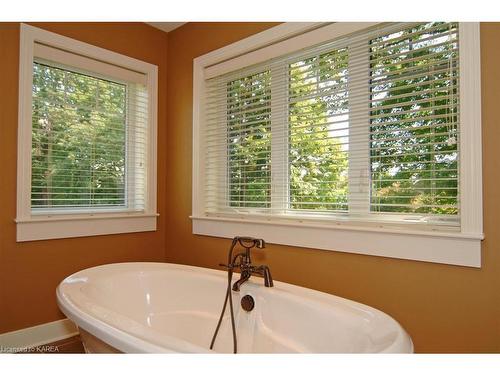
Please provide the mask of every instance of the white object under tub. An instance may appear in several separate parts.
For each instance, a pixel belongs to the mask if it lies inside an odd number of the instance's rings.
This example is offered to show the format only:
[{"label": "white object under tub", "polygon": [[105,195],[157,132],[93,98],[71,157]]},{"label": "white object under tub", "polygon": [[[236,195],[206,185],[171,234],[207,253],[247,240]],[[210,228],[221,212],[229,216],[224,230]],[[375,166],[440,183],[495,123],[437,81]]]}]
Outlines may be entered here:
[{"label": "white object under tub", "polygon": [[[203,268],[163,263],[117,263],[86,269],[68,277],[57,287],[57,298],[60,310],[79,327],[85,347],[90,352],[162,353],[166,352],[197,353],[232,353],[233,347],[228,305],[213,351],[208,349],[219,318],[227,287],[227,276],[225,272]],[[240,292],[233,292],[233,296],[239,353],[413,353],[413,345],[409,336],[397,322],[385,313],[365,305],[329,294],[276,281],[273,288],[264,287],[262,278],[254,277],[242,285]],[[239,306],[241,298],[248,294],[255,299],[255,308],[248,313]],[[234,274],[233,283],[240,275]]]}]

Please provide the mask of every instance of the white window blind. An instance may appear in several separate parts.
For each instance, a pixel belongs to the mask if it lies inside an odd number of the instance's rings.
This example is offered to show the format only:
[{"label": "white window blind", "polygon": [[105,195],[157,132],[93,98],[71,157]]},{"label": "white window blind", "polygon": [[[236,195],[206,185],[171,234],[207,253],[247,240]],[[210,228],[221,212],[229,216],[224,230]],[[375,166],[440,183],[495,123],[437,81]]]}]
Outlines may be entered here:
[{"label": "white window blind", "polygon": [[143,74],[138,73],[42,45],[35,45],[36,56],[33,63],[31,183],[31,209],[33,214],[55,212],[144,211],[145,205],[147,171],[148,115],[148,93]]},{"label": "white window blind", "polygon": [[403,23],[382,25],[246,68],[208,79],[205,86],[204,155],[205,169],[204,201],[206,215],[256,215],[269,217],[404,222],[458,226],[460,209],[459,188],[459,74],[458,23],[432,22],[428,23]]},{"label": "white window blind", "polygon": [[458,88],[459,71],[458,62],[458,25],[451,23],[418,25],[370,39],[370,131],[371,193],[371,212],[395,212],[416,213],[449,217],[457,216],[459,211],[458,182],[459,95]]}]

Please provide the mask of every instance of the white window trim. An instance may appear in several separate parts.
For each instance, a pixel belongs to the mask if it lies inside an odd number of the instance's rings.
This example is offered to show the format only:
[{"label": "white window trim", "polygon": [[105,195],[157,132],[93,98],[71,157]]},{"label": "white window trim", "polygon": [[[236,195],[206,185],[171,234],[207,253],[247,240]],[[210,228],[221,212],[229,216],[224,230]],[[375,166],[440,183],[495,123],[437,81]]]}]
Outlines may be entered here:
[{"label": "white window trim", "polygon": [[236,235],[246,235],[260,237],[271,243],[303,247],[414,260],[474,267],[481,267],[481,241],[484,237],[482,225],[482,174],[481,141],[480,31],[479,23],[460,23],[460,51],[461,139],[460,146],[461,226],[459,232],[440,231],[436,228],[425,231],[415,227],[393,227],[375,223],[371,225],[360,225],[353,221],[347,222],[332,220],[326,223],[297,220],[262,219],[247,217],[234,218],[207,216],[204,211],[204,114],[204,102],[205,80],[249,65],[254,64],[375,25],[377,23],[343,22],[330,24],[306,23],[285,23],[194,59],[193,64],[193,155],[192,217],[193,234],[230,238]]},{"label": "white window trim", "polygon": [[[157,224],[157,84],[158,70],[157,66],[123,55],[76,40],[25,24],[21,24],[20,37],[18,137],[17,170],[17,210],[16,225],[18,242],[27,241],[136,232],[155,231]],[[129,69],[131,75],[144,75],[149,97],[149,128],[146,202],[144,210],[139,212],[129,212],[117,210],[109,210],[105,212],[80,212],[32,214],[31,205],[31,177],[32,97],[33,63],[35,42],[57,48],[96,60],[95,65],[107,70],[110,64]],[[78,56],[75,61],[78,65]]]}]

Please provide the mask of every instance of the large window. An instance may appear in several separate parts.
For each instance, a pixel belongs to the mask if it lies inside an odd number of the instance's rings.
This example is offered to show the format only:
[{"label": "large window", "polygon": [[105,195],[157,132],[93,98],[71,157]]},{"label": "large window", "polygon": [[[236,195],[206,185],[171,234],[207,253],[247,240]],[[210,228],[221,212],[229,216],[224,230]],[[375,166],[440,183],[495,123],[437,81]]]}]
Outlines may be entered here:
[{"label": "large window", "polygon": [[[21,114],[19,130],[18,240],[24,240],[152,230],[156,228],[154,187],[150,185],[155,182],[155,100],[156,70],[153,66],[45,31],[23,25],[21,47]],[[100,220],[97,226],[94,220]]]},{"label": "large window", "polygon": [[[474,233],[481,239],[480,209],[473,208],[481,201],[472,202],[471,196],[477,196],[479,184],[469,186],[465,175],[472,176],[471,164],[478,165],[481,156],[471,155],[470,142],[462,140],[478,132],[478,108],[465,98],[461,85],[471,85],[474,67],[470,58],[475,47],[469,45],[472,25],[449,22],[369,24],[368,26],[335,24],[308,33],[308,40],[299,36],[206,68],[203,88],[199,94],[203,97],[199,121],[199,161],[195,160],[195,172],[203,173],[194,189],[194,220],[205,225],[199,233],[229,235],[230,229],[213,230],[219,220],[241,230],[257,233],[257,226],[234,226],[237,222],[264,223],[269,226],[316,227],[390,233],[419,233],[451,237]],[[343,27],[348,31],[328,40],[328,30],[339,31]],[[323,232],[327,236],[338,236],[339,232]],[[312,240],[299,245],[314,247]],[[472,89],[468,93],[478,96],[479,92]],[[472,218],[479,220],[468,228]],[[245,66],[245,59],[256,63]],[[462,119],[463,111],[468,121]]]},{"label": "large window", "polygon": [[[214,184],[208,187],[207,208],[214,212],[258,214],[305,215],[336,219],[348,217],[370,221],[400,222],[404,219],[451,226],[459,226],[458,173],[459,104],[458,85],[459,74],[458,23],[431,22],[406,26],[391,26],[314,47],[309,50],[215,78],[208,82],[206,165]],[[227,155],[226,161],[219,158],[225,151]]]}]

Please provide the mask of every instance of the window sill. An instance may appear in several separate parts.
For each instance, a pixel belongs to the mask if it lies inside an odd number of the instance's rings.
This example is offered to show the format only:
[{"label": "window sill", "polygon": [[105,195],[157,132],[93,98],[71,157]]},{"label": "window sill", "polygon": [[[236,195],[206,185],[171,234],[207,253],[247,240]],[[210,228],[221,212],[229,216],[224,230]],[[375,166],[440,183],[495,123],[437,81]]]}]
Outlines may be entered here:
[{"label": "window sill", "polygon": [[159,214],[129,213],[118,213],[114,214],[58,215],[33,216],[27,219],[16,219],[17,237],[17,242],[55,239],[79,237],[103,235],[129,233],[151,231],[156,231],[156,219]]},{"label": "window sill", "polygon": [[481,268],[481,244],[482,234],[454,232],[426,231],[414,230],[407,228],[388,228],[366,227],[345,224],[339,225],[297,222],[280,222],[276,221],[218,217],[192,216],[193,226],[193,234],[230,238],[239,235],[252,236],[263,238],[269,243],[369,255],[430,262]]}]

